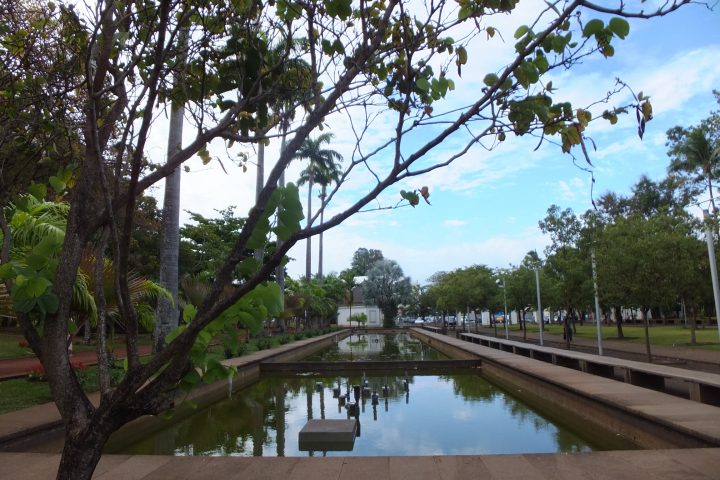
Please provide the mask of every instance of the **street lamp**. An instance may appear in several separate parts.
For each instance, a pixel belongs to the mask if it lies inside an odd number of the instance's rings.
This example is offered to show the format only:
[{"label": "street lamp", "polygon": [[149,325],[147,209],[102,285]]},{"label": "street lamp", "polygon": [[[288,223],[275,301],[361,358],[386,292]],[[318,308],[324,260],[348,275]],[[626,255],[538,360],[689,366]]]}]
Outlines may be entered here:
[{"label": "street lamp", "polygon": [[703,219],[705,220],[706,238],[711,274],[716,313],[716,318],[718,326],[718,333],[720,336],[720,283],[718,280],[718,274],[714,246],[713,236],[710,225],[710,214],[708,210],[704,208],[703,213]]},{"label": "street lamp", "polygon": [[505,335],[505,339],[509,339],[508,321],[507,310],[507,304],[506,287],[504,279],[497,279],[496,282],[497,286],[503,289],[504,299],[504,313]]},{"label": "street lamp", "polygon": [[537,294],[537,305],[539,321],[539,342],[542,347],[543,345],[544,320],[543,312],[541,306],[540,288],[539,273],[539,268],[536,267],[535,269],[536,286]]}]

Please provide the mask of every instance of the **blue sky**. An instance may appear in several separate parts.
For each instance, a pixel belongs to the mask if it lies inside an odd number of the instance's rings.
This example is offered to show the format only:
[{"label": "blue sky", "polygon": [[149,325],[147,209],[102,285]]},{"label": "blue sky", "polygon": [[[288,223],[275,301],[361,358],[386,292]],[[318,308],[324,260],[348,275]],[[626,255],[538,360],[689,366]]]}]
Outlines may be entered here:
[{"label": "blue sky", "polygon": [[[424,177],[392,187],[383,198],[383,204],[395,203],[401,188],[430,187],[432,205],[360,214],[325,234],[324,273],[346,269],[357,247],[381,249],[386,258],[395,259],[413,280],[422,284],[435,272],[479,264],[500,268],[519,263],[528,250],[542,251],[549,242],[537,226],[552,203],[581,212],[591,207],[590,174],[574,166],[571,158],[554,145],[545,145],[535,151],[536,139],[508,137],[507,141],[492,153],[474,149],[450,166]],[[598,123],[588,132],[598,147],[591,155],[595,180],[594,198],[609,190],[625,195],[643,173],[656,180],[665,177],[668,161],[664,144],[666,130],[674,125],[693,126],[717,107],[711,89],[720,89],[720,13],[693,4],[665,18],[648,21],[631,21],[630,37],[616,45],[616,55],[608,60],[596,55],[569,72],[552,76],[558,98],[568,98],[578,107],[612,89],[616,76],[651,98],[655,113],[642,141],[637,136],[634,115],[622,117],[616,126]],[[251,166],[245,174],[233,168],[226,175],[217,163],[204,166],[195,161],[189,174],[183,174],[182,208],[215,217],[213,210],[236,204],[238,214],[245,214],[253,197],[255,169]],[[492,50],[469,50],[470,61],[449,101],[461,104],[472,98],[483,75],[492,70],[491,52],[511,48],[512,30],[503,32],[508,41]],[[333,147],[350,159],[353,145],[343,122],[330,119],[328,124],[337,137]],[[350,179],[348,194],[338,195],[329,209],[329,215],[357,196],[368,179],[360,175]],[[305,272],[305,243],[296,245],[289,253],[294,259],[288,266],[289,275],[297,278]],[[367,147],[386,139],[387,125],[382,118],[374,124],[366,140]],[[159,141],[149,152],[152,157],[163,157],[163,142]],[[313,271],[317,270],[317,239],[313,239]],[[297,169],[290,168],[287,179],[297,178]],[[431,160],[441,159],[445,149],[439,150]],[[630,97],[621,94],[615,101],[616,105]],[[267,155],[271,164],[275,149],[271,146]],[[154,192],[161,198],[162,185]]]}]

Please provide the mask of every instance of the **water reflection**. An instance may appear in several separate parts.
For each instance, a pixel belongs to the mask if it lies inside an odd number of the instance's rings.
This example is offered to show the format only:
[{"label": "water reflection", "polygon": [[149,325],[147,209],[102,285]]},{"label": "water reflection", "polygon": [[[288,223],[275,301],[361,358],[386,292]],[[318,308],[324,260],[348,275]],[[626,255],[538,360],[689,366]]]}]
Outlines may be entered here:
[{"label": "water reflection", "polygon": [[[232,397],[167,428],[118,453],[141,454],[275,456],[340,455],[374,456],[381,455],[428,455],[551,452],[576,452],[630,447],[626,443],[601,441],[591,430],[579,435],[552,422],[546,417],[534,412],[516,399],[496,388],[475,373],[458,373],[450,375],[383,375],[330,377],[310,376],[268,376]],[[357,436],[352,452],[303,452],[298,446],[298,433],[309,419],[313,419],[318,411],[321,418],[357,419]]]},{"label": "water reflection", "polygon": [[327,349],[305,358],[306,361],[357,361],[426,360],[442,360],[450,358],[422,342],[407,332],[392,334],[363,333],[350,335]]}]

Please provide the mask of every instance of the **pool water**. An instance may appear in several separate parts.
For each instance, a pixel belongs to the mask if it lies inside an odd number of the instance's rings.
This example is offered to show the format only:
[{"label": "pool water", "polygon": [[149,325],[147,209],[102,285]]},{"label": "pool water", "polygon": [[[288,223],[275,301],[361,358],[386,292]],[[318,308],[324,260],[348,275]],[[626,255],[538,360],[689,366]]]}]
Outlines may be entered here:
[{"label": "pool water", "polygon": [[401,333],[387,334],[370,333],[350,335],[332,346],[308,357],[304,358],[305,361],[378,361],[421,360],[445,360],[450,358],[406,332]]},{"label": "pool water", "polygon": [[[582,452],[586,451],[637,448],[621,438],[590,431],[579,433],[550,420],[551,415],[534,412],[514,396],[495,387],[474,371],[462,371],[441,375],[405,374],[381,374],[346,376],[315,375],[265,376],[256,383],[229,398],[178,422],[169,422],[166,428],[131,446],[107,453],[144,454],[250,456],[383,456]],[[309,419],[357,419],[359,431],[351,451],[305,451],[300,448],[298,434]],[[351,414],[333,394],[339,383],[341,395],[349,392],[352,401],[354,385],[363,385],[366,380],[369,392],[377,392],[378,404],[373,406],[372,395],[360,396],[357,415]]]}]

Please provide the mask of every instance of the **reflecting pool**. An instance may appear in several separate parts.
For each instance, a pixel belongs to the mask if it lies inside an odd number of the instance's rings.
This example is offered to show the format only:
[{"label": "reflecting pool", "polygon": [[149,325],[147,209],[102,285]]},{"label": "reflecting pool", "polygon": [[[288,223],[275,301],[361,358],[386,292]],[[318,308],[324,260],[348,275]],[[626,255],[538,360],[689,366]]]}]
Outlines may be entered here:
[{"label": "reflecting pool", "polygon": [[[514,396],[495,387],[472,370],[443,375],[417,375],[380,374],[349,376],[302,375],[284,376],[267,376],[231,397],[176,423],[168,423],[167,428],[134,445],[107,453],[145,454],[254,456],[308,456],[323,455],[382,456],[482,454],[544,452],[548,453],[635,448],[632,444],[606,433],[587,431],[580,433],[549,419],[560,415],[534,412]],[[351,451],[334,451],[332,447],[324,451],[306,451],[299,445],[298,434],[309,419],[349,419],[357,420],[358,433]],[[361,390],[355,413],[337,397],[346,395],[354,402],[356,384]],[[363,395],[362,385],[368,385]]]},{"label": "reflecting pool", "polygon": [[448,356],[429,346],[407,332],[382,334],[374,333],[364,333],[351,335],[324,350],[302,359],[306,361],[387,361],[410,360],[447,360]]}]

